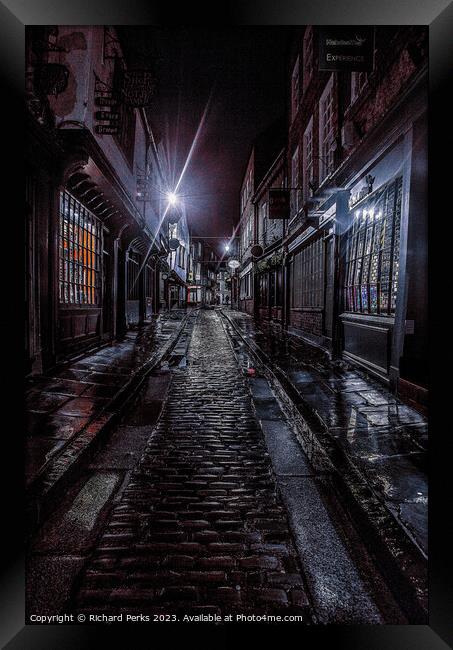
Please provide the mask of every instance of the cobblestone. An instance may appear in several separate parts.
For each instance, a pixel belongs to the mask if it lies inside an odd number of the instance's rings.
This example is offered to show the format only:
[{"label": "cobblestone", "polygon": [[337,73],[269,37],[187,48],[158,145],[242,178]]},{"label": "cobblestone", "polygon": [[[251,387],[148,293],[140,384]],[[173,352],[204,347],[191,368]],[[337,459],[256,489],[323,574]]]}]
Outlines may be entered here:
[{"label": "cobblestone", "polygon": [[141,602],[154,612],[192,611],[233,612],[270,612],[283,610],[303,612],[305,621],[311,621],[304,585],[284,506],[279,496],[262,433],[252,409],[248,389],[218,315],[213,312],[200,312],[192,334],[187,366],[174,371],[172,383],[161,417],[150,437],[145,451],[119,501],[113,508],[105,530],[90,561],[75,598],[74,609],[83,613],[89,604],[110,604],[118,611],[132,611]]}]

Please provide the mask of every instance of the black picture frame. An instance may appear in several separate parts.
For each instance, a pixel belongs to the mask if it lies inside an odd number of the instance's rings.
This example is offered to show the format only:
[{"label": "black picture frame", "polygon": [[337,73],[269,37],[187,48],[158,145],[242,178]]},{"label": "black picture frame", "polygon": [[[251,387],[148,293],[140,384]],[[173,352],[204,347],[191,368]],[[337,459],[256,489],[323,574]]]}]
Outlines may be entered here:
[{"label": "black picture frame", "polygon": [[[172,4],[141,0],[84,0],[76,3],[65,0],[3,0],[0,4],[0,71],[2,83],[3,133],[11,136],[11,144],[3,149],[6,176],[2,174],[4,192],[12,199],[12,206],[4,219],[11,220],[8,237],[21,242],[22,186],[21,176],[22,94],[24,71],[24,31],[26,25],[49,24],[171,24],[176,14],[182,23],[209,24],[209,20],[240,25],[356,24],[369,25],[419,24],[429,26],[430,58],[429,156],[430,202],[430,306],[431,320],[430,491],[430,593],[429,626],[318,626],[302,628],[292,624],[279,627],[250,625],[214,627],[209,625],[158,629],[154,626],[24,626],[24,567],[21,493],[22,489],[22,444],[20,413],[13,428],[5,430],[10,446],[4,453],[5,464],[11,469],[6,483],[3,513],[2,620],[0,625],[2,646],[10,650],[96,648],[101,641],[104,647],[118,644],[130,648],[153,647],[159,635],[165,635],[166,647],[171,647],[173,633],[181,638],[185,648],[207,645],[218,649],[265,639],[268,646],[292,642],[302,648],[325,647],[367,650],[442,650],[453,646],[453,599],[451,577],[451,535],[448,531],[452,491],[449,471],[451,442],[447,407],[449,382],[441,378],[447,361],[449,327],[447,287],[449,276],[441,275],[440,262],[449,256],[438,247],[441,240],[447,246],[451,205],[448,199],[452,150],[451,107],[446,100],[453,78],[453,1],[434,0],[430,2],[383,0],[379,3],[368,0],[322,0],[305,4],[295,0],[272,0],[212,3],[211,7],[187,3],[179,10]],[[19,312],[9,303],[4,322],[6,336],[12,330],[7,346],[11,359],[4,353],[4,371],[20,364],[22,344],[17,320]],[[3,413],[10,414],[12,401],[23,392],[19,378],[2,389]],[[15,272],[20,279],[22,258],[13,252],[13,264],[19,267]],[[12,336],[19,346],[14,351],[9,341]],[[17,293],[20,311],[21,285],[19,281]]]}]

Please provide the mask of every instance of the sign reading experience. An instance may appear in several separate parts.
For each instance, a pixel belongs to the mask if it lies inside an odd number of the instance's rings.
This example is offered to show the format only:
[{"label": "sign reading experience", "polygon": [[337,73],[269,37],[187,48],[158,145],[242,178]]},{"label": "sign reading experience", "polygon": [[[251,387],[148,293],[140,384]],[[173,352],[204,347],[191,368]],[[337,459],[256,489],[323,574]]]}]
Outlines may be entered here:
[{"label": "sign reading experience", "polygon": [[319,71],[372,71],[373,67],[374,45],[374,28],[369,26],[363,26],[345,27],[336,26],[332,27],[319,27]]}]

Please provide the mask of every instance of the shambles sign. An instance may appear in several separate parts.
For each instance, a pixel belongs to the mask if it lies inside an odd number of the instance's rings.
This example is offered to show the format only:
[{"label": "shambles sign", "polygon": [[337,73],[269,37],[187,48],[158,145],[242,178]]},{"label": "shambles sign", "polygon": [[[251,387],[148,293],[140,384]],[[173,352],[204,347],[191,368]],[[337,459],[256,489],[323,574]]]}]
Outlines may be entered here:
[{"label": "shambles sign", "polygon": [[289,200],[289,190],[281,188],[269,188],[269,208],[268,219],[287,219],[289,216],[290,201]]},{"label": "shambles sign", "polygon": [[319,70],[334,71],[372,71],[373,67],[374,45],[374,28],[369,26],[345,27],[334,26],[336,27],[323,27],[319,28]]}]

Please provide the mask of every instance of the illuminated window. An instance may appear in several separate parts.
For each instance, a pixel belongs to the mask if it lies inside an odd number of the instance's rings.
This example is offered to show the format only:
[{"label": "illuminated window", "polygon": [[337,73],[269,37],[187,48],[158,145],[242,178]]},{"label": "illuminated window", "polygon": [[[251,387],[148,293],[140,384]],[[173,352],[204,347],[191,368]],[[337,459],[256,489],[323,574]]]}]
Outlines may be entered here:
[{"label": "illuminated window", "polygon": [[100,291],[102,236],[102,222],[66,191],[60,193],[59,246],[59,303],[74,305],[98,305],[100,301]]},{"label": "illuminated window", "polygon": [[395,313],[398,285],[402,179],[398,178],[377,194],[372,201],[368,201],[360,207],[352,210],[352,224],[348,233],[346,269],[346,281],[344,295],[346,311],[375,314],[390,315]]}]

